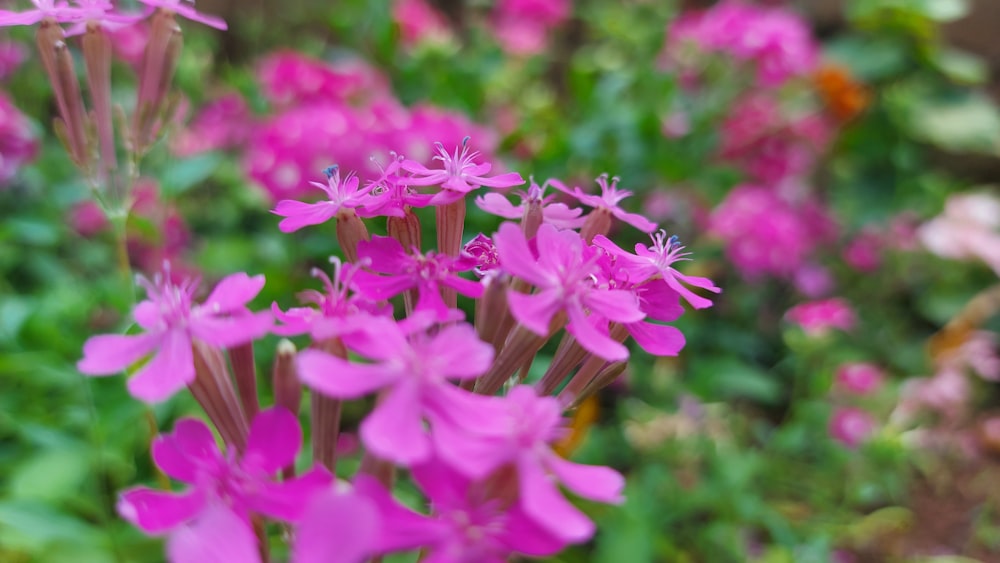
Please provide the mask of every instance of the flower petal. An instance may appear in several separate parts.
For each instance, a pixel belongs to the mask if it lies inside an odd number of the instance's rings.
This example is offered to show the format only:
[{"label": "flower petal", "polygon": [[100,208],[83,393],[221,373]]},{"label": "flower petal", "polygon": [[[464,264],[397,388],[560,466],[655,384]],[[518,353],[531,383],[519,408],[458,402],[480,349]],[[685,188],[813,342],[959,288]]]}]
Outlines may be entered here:
[{"label": "flower petal", "polygon": [[523,294],[513,290],[508,290],[507,296],[509,307],[514,318],[525,327],[540,336],[548,336],[550,325],[553,318],[563,305],[556,291],[545,291],[532,295]]},{"label": "flower petal", "polygon": [[148,534],[157,534],[165,532],[193,519],[201,512],[207,501],[202,491],[197,489],[184,493],[175,493],[159,491],[143,487],[138,487],[123,492],[117,505],[117,511],[125,519]]},{"label": "flower petal", "polygon": [[624,324],[624,326],[633,338],[646,352],[656,356],[676,356],[686,343],[684,335],[675,327],[646,322]]},{"label": "flower petal", "polygon": [[247,500],[247,507],[254,511],[287,522],[296,522],[300,521],[306,508],[314,497],[330,489],[334,481],[334,477],[322,466],[318,466],[313,469],[293,479],[281,482],[262,481],[254,486],[253,493]]},{"label": "flower petal", "polygon": [[175,423],[173,431],[169,434],[161,434],[152,442],[151,451],[154,462],[164,473],[172,478],[188,483],[194,484],[197,480],[199,469],[222,460],[215,438],[206,424],[200,420],[192,418],[184,418]]},{"label": "flower petal", "polygon": [[285,233],[294,232],[304,227],[325,223],[336,214],[338,207],[327,201],[315,203],[306,203],[294,200],[282,200],[271,213],[285,217],[278,225],[279,229]]},{"label": "flower petal", "polygon": [[374,552],[379,532],[380,517],[375,504],[364,496],[354,493],[339,493],[332,490],[315,497],[308,507],[296,532],[291,563],[353,563],[362,561]]},{"label": "flower petal", "polygon": [[406,466],[423,461],[429,457],[431,453],[429,440],[423,429],[420,389],[410,382],[401,382],[391,390],[361,424],[360,433],[363,443],[375,456]]},{"label": "flower petal", "polygon": [[522,229],[516,223],[506,222],[501,224],[493,239],[503,270],[512,275],[518,277],[535,285],[542,286],[546,285],[547,281],[530,249]]},{"label": "flower petal", "polygon": [[204,311],[212,314],[227,313],[242,309],[246,304],[257,296],[266,283],[263,275],[250,276],[242,272],[224,277],[216,286],[200,307]]},{"label": "flower petal", "polygon": [[528,456],[522,456],[517,465],[518,469],[520,494],[520,504],[526,516],[547,531],[564,541],[574,543],[585,541],[593,535],[595,526],[583,513],[567,501],[536,460]]},{"label": "flower petal", "polygon": [[193,381],[195,376],[191,341],[189,336],[181,330],[172,330],[163,334],[159,351],[141,370],[128,380],[127,388],[133,396],[147,403],[153,403],[163,401]]},{"label": "flower petal", "polygon": [[582,497],[599,502],[618,504],[624,502],[623,492],[625,484],[625,479],[620,473],[608,467],[579,464],[564,459],[553,452],[546,456],[545,465],[559,480],[565,487]]},{"label": "flower petal", "polygon": [[274,407],[260,412],[253,420],[248,436],[246,448],[241,459],[241,467],[246,468],[253,467],[268,475],[272,475],[282,468],[293,464],[302,442],[302,433],[297,417],[282,407]]},{"label": "flower petal", "polygon": [[259,563],[261,559],[258,549],[258,541],[250,525],[224,505],[216,504],[208,509],[193,525],[185,527],[172,534],[167,544],[167,556],[170,563]]},{"label": "flower petal", "polygon": [[379,364],[359,364],[350,362],[319,350],[307,349],[297,355],[297,365],[300,379],[308,386],[325,395],[336,398],[356,398],[364,396],[390,384],[398,378],[398,374],[389,371]]},{"label": "flower petal", "polygon": [[575,337],[583,348],[592,353],[609,361],[619,361],[627,359],[629,355],[628,349],[624,345],[607,336],[606,321],[604,321],[605,330],[601,331],[593,324],[594,320],[586,315],[581,307],[571,305],[567,307],[568,319],[567,331]]},{"label": "flower petal", "polygon": [[77,364],[77,369],[87,375],[112,375],[120,372],[145,356],[155,348],[159,342],[161,335],[148,333],[137,335],[101,335],[92,337],[85,342],[83,350],[83,357]]}]

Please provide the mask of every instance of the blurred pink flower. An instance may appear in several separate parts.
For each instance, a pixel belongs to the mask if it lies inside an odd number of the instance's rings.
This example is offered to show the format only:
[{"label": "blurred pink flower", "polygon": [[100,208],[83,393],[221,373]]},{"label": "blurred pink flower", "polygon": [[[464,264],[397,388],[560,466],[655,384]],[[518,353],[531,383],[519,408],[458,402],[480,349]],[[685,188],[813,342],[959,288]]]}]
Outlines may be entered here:
[{"label": "blurred pink flower", "polygon": [[884,373],[875,365],[868,363],[849,363],[839,366],[836,371],[835,380],[836,387],[851,393],[861,395],[867,395],[876,391],[883,385]]},{"label": "blurred pink flower", "polygon": [[127,380],[129,392],[138,399],[151,403],[163,401],[193,381],[195,376],[192,339],[196,338],[213,346],[228,347],[249,342],[269,332],[273,321],[269,312],[252,313],[245,305],[261,291],[265,277],[239,273],[224,277],[201,305],[193,304],[197,283],[174,284],[165,276],[158,276],[152,281],[140,277],[139,284],[147,291],[147,299],[137,304],[132,313],[136,323],[145,332],[130,335],[110,334],[91,337],[84,345],[82,358],[77,364],[78,370],[87,375],[104,376],[117,374],[152,353],[152,358]]},{"label": "blurred pink flower", "polygon": [[174,155],[181,157],[187,157],[210,151],[233,148],[242,144],[250,132],[253,125],[251,115],[246,102],[239,93],[232,92],[210,101],[200,109],[188,126],[175,132],[170,141],[170,148]]},{"label": "blurred pink flower", "polygon": [[200,13],[195,9],[193,0],[137,0],[143,4],[175,13],[183,18],[212,27],[219,30],[226,30],[227,26],[226,22],[217,17]]},{"label": "blurred pink flower", "polygon": [[786,319],[799,326],[810,336],[820,336],[827,333],[832,327],[847,332],[853,330],[857,322],[855,312],[845,300],[838,298],[825,299],[827,300],[806,302],[795,306],[784,315]]},{"label": "blurred pink flower", "polygon": [[290,50],[281,50],[266,56],[257,66],[257,79],[265,96],[272,104],[281,107],[318,103],[323,104],[366,102],[383,98],[393,98],[388,81],[381,71],[360,59],[344,59],[331,63],[312,58]]},{"label": "blurred pink flower", "polygon": [[828,269],[818,265],[807,263],[804,264],[794,272],[792,280],[797,290],[805,296],[814,299],[819,298],[828,294],[835,288],[835,282]]},{"label": "blurred pink flower", "polygon": [[[292,465],[301,446],[302,434],[296,417],[279,406],[260,412],[251,423],[245,451],[237,455],[234,451],[220,452],[210,428],[199,419],[185,418],[177,422],[172,433],[158,436],[152,445],[152,456],[157,466],[169,477],[190,485],[189,489],[180,493],[137,487],[123,492],[117,507],[122,517],[149,535],[173,532],[167,551],[173,555],[179,553],[202,554],[211,553],[213,543],[229,544],[230,553],[256,554],[256,543],[250,519],[252,514],[261,514],[287,522],[298,522],[313,496],[329,488],[334,478],[320,466],[293,479],[277,482],[273,478],[282,468]],[[219,533],[239,533],[225,536],[226,541],[219,542]],[[205,560],[186,558],[175,561]],[[231,561],[248,561],[242,558]]]},{"label": "blurred pink flower", "polygon": [[133,24],[108,31],[114,52],[119,57],[137,71],[140,67],[144,56],[145,48],[149,40],[149,26],[144,22],[138,22]]},{"label": "blurred pink flower", "polygon": [[689,69],[701,62],[703,54],[721,53],[754,66],[758,83],[767,87],[777,86],[791,78],[810,74],[817,67],[819,47],[806,21],[783,7],[766,8],[734,0],[726,0],[706,10],[688,12],[673,21],[667,31],[667,40],[660,58],[667,64]]},{"label": "blurred pink flower", "polygon": [[725,200],[712,212],[709,222],[709,229],[726,243],[726,254],[743,276],[752,280],[768,275],[790,279],[805,265],[818,246],[830,240],[836,234],[836,226],[829,214],[818,204],[807,201],[793,204],[770,189],[753,185],[741,185],[730,191]]},{"label": "blurred pink flower", "polygon": [[1000,199],[989,193],[958,194],[948,198],[943,214],[921,226],[917,234],[923,245],[933,253],[943,257],[959,259],[975,258],[983,261],[1000,276]]},{"label": "blurred pink flower", "polygon": [[776,185],[784,180],[803,176],[812,168],[818,157],[829,142],[833,132],[832,125],[819,114],[792,115],[773,98],[760,95],[750,95],[736,102],[722,124],[722,134],[719,155],[725,160],[737,164],[745,170],[751,178],[767,185]]},{"label": "blurred pink flower", "polygon": [[875,271],[881,266],[882,260],[883,236],[871,227],[861,230],[847,245],[843,250],[842,257],[849,266],[862,273],[870,273]]},{"label": "blurred pink flower", "polygon": [[831,437],[851,449],[855,448],[868,439],[876,431],[877,424],[874,418],[867,412],[856,408],[836,408],[830,420],[828,429]]},{"label": "blurred pink flower", "polygon": [[493,15],[493,30],[502,48],[510,54],[519,55],[532,55],[542,53],[546,48],[554,28],[560,25],[569,17],[572,7],[569,0],[498,0]]},{"label": "blurred pink flower", "polygon": [[9,40],[0,40],[0,83],[7,78],[22,64],[27,57],[28,53],[28,49],[20,42]]},{"label": "blurred pink flower", "polygon": [[424,42],[440,43],[449,40],[453,34],[444,16],[427,3],[426,0],[394,0],[392,7],[392,16],[393,20],[399,28],[402,42],[408,48]]},{"label": "blurred pink flower", "polygon": [[38,142],[28,118],[22,114],[4,92],[0,90],[0,188],[5,187],[16,175],[22,166],[34,160],[39,148]]}]

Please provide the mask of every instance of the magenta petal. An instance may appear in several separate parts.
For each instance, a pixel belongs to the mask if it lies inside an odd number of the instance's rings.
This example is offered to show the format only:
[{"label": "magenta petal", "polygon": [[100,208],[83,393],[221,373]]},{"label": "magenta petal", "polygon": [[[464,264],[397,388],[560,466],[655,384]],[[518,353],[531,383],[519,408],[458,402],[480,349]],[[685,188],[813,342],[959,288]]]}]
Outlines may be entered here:
[{"label": "magenta petal", "polygon": [[288,481],[280,482],[263,481],[255,485],[251,495],[247,499],[247,507],[256,512],[287,522],[298,522],[302,517],[304,511],[312,499],[330,489],[334,481],[334,477],[322,466],[318,466],[308,472]]},{"label": "magenta petal", "polygon": [[188,20],[200,23],[219,30],[227,30],[228,27],[225,21],[220,18],[200,13],[193,8],[178,2],[169,8]]},{"label": "magenta petal", "polygon": [[582,497],[599,502],[618,504],[624,502],[623,492],[625,484],[625,479],[620,473],[608,467],[579,464],[566,460],[551,452],[546,457],[545,464],[565,487]]},{"label": "magenta petal", "polygon": [[141,370],[128,380],[127,386],[130,393],[135,397],[145,402],[152,403],[163,401],[193,381],[195,376],[191,341],[187,334],[180,330],[172,330],[163,334],[159,351]]},{"label": "magenta petal", "polygon": [[406,466],[423,461],[429,457],[431,452],[429,440],[423,429],[420,390],[416,385],[410,382],[402,382],[391,389],[388,393],[362,423],[360,427],[360,435],[365,446],[378,457]]},{"label": "magenta petal", "polygon": [[354,482],[356,492],[371,501],[377,509],[380,523],[380,531],[375,551],[384,553],[388,552],[408,550],[439,543],[448,538],[452,532],[451,528],[447,523],[421,515],[398,503],[378,481],[369,476],[358,475]]},{"label": "magenta petal", "polygon": [[508,219],[520,219],[523,214],[522,206],[515,206],[505,197],[497,193],[488,193],[476,198],[475,203],[479,208],[488,213]]},{"label": "magenta petal", "polygon": [[117,505],[118,512],[125,519],[148,534],[158,534],[172,529],[196,517],[202,510],[206,502],[205,496],[202,491],[196,489],[185,493],[174,493],[158,491],[142,487],[123,491]]},{"label": "magenta petal", "polygon": [[460,294],[464,296],[477,299],[481,297],[485,291],[485,287],[481,282],[470,280],[455,275],[451,275],[446,277],[441,283],[456,290]]},{"label": "magenta petal", "polygon": [[510,289],[507,294],[508,303],[513,317],[521,324],[539,336],[547,336],[552,318],[560,310],[563,305],[557,292],[550,290],[531,295],[520,293]]},{"label": "magenta petal", "polygon": [[286,218],[279,222],[278,228],[285,233],[294,232],[304,227],[325,223],[333,217],[338,210],[337,206],[325,201],[311,204],[292,200],[285,200],[280,202],[272,212]]},{"label": "magenta petal", "polygon": [[609,337],[606,331],[602,333],[593,323],[592,319],[587,317],[580,306],[568,306],[567,310],[569,322],[566,330],[573,335],[584,349],[596,355],[609,361],[619,361],[627,359],[629,355],[628,349],[622,344]]},{"label": "magenta petal", "polygon": [[566,500],[536,460],[526,456],[521,458],[517,464],[519,473],[520,503],[526,516],[550,533],[567,542],[576,543],[589,539],[593,535],[595,526],[585,515]]},{"label": "magenta petal", "polygon": [[680,302],[680,295],[661,280],[642,285],[636,289],[642,311],[646,313],[649,319],[666,322],[674,321],[683,314],[684,308]]},{"label": "magenta petal", "polygon": [[504,222],[492,238],[503,269],[510,274],[523,279],[534,285],[546,285],[547,281],[545,276],[539,269],[522,230],[516,223]]},{"label": "magenta petal", "polygon": [[273,474],[282,468],[293,464],[302,442],[301,428],[296,417],[286,409],[279,407],[272,407],[259,413],[253,420],[249,433],[246,448],[241,459],[241,467],[246,468],[253,467],[268,475]]},{"label": "magenta petal", "polygon": [[464,323],[449,325],[441,330],[422,351],[422,355],[427,358],[433,358],[436,365],[441,365],[440,375],[451,378],[469,378],[481,375],[491,366],[494,356],[494,350],[492,346],[481,341],[472,326]]},{"label": "magenta petal", "polygon": [[689,304],[696,309],[706,308],[712,306],[712,301],[706,298],[700,296],[694,293],[689,289],[681,284],[674,276],[666,275],[664,279],[668,286],[682,296]]},{"label": "magenta petal", "polygon": [[398,375],[387,371],[385,367],[378,364],[355,364],[321,351],[308,348],[297,355],[297,363],[300,379],[310,387],[328,396],[338,398],[359,398],[390,384],[397,379]]},{"label": "magenta petal", "polygon": [[200,419],[186,418],[176,422],[173,431],[169,434],[160,434],[153,442],[151,448],[154,462],[166,475],[181,481],[194,484],[197,480],[199,469],[222,461],[221,455],[211,430]]},{"label": "magenta petal", "polygon": [[505,530],[502,538],[505,545],[512,550],[533,557],[542,557],[554,555],[565,548],[566,542],[536,524],[528,517],[524,513],[523,509],[519,506],[514,506],[508,512],[505,522]]},{"label": "magenta petal", "polygon": [[268,310],[254,313],[245,313],[223,318],[219,317],[203,317],[191,320],[190,329],[193,336],[209,344],[224,348],[228,348],[253,341],[267,334],[273,326],[273,318]]},{"label": "magenta petal", "polygon": [[257,296],[266,283],[263,275],[250,276],[245,273],[241,272],[224,277],[216,286],[200,307],[201,311],[207,312],[211,314],[228,313],[243,308],[246,304]]},{"label": "magenta petal", "polygon": [[358,243],[357,250],[359,258],[371,260],[371,269],[380,272],[394,274],[405,274],[407,264],[413,262],[413,258],[407,254],[401,243],[394,238],[375,235],[371,240],[363,240]]},{"label": "magenta petal", "polygon": [[477,185],[494,188],[506,188],[520,185],[525,183],[519,173],[511,172],[489,178],[479,177],[475,178]]},{"label": "magenta petal", "polygon": [[631,225],[641,231],[646,233],[650,233],[656,230],[657,225],[642,215],[626,212],[617,207],[612,209],[613,215],[619,219]]},{"label": "magenta petal", "polygon": [[638,300],[633,292],[628,290],[603,290],[593,289],[586,294],[585,305],[593,312],[613,321],[622,323],[637,322],[644,318],[645,314],[640,310]]},{"label": "magenta petal", "polygon": [[120,372],[146,355],[156,347],[160,338],[160,334],[142,334],[133,336],[113,335],[101,335],[92,337],[84,344],[83,353],[84,357],[77,363],[77,369],[87,375],[112,375]]},{"label": "magenta petal", "polygon": [[291,563],[353,563],[362,561],[374,551],[379,531],[379,515],[374,503],[362,496],[354,493],[338,493],[331,490],[315,498],[309,505],[301,522],[296,531]]},{"label": "magenta petal", "polygon": [[645,322],[638,322],[624,325],[635,341],[648,353],[658,356],[676,356],[685,344],[685,338],[681,331],[671,326]]},{"label": "magenta petal", "polygon": [[208,508],[205,512],[193,525],[182,528],[172,534],[167,544],[167,555],[170,563],[257,563],[261,561],[258,549],[258,541],[250,525],[225,506],[218,504]]},{"label": "magenta petal", "polygon": [[414,307],[414,313],[427,312],[432,313],[434,318],[440,322],[445,322],[451,316],[450,309],[444,301],[439,289],[435,283],[420,285],[417,303]]}]

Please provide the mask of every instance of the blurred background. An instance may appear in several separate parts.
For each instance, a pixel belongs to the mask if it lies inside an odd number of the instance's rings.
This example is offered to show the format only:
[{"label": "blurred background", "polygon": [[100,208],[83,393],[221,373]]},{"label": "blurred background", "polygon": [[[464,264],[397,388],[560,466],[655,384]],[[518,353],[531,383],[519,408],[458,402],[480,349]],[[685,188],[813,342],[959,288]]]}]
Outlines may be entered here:
[{"label": "blurred background", "polygon": [[[686,273],[708,276],[724,289],[712,308],[686,314],[677,322],[688,342],[678,358],[653,358],[636,349],[626,375],[575,411],[562,452],[584,462],[610,465],[628,475],[627,501],[622,507],[585,506],[600,528],[593,542],[568,549],[554,561],[644,562],[1000,561],[1000,318],[1000,40],[1000,3],[993,0],[822,0],[734,2],[647,0],[199,0],[198,10],[227,20],[226,33],[183,21],[184,47],[175,78],[176,95],[165,137],[145,158],[127,233],[131,268],[152,275],[168,259],[176,276],[198,275],[211,282],[232,271],[263,273],[269,282],[254,307],[291,306],[296,292],[311,285],[308,272],[338,252],[332,225],[282,235],[270,210],[279,199],[317,197],[311,186],[331,163],[369,177],[392,151],[429,163],[434,141],[452,148],[465,138],[497,167],[598,191],[593,178],[609,172],[634,194],[624,205],[656,221],[694,254]],[[0,28],[0,562],[157,561],[162,547],[131,529],[113,513],[116,491],[154,478],[147,447],[154,432],[198,407],[186,396],[148,409],[127,396],[122,378],[84,379],[74,367],[86,337],[120,327],[131,304],[116,270],[112,228],[53,131],[54,101],[28,28]],[[114,101],[129,108],[148,31],[142,24],[115,30]],[[498,220],[470,206],[468,233],[493,231]],[[641,232],[623,229],[613,235],[620,245],[644,241]],[[274,338],[259,351],[262,366],[273,358]],[[25,9],[27,4],[0,0],[0,8]]]}]

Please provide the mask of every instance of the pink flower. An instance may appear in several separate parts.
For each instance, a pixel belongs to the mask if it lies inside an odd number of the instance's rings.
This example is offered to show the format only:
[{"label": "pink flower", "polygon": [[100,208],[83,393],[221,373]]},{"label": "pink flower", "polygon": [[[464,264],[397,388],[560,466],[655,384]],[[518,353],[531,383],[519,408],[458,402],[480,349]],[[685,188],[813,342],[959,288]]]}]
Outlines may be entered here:
[{"label": "pink flower", "polygon": [[818,45],[811,35],[808,23],[783,8],[765,8],[737,1],[724,1],[703,12],[689,12],[674,20],[667,32],[667,40],[662,57],[667,61],[686,67],[697,61],[700,53],[722,53],[741,61],[753,64],[756,68],[758,82],[763,86],[772,87],[780,85],[791,77],[808,75],[815,69],[818,58]]},{"label": "pink flower", "polygon": [[831,138],[833,127],[819,115],[796,115],[780,105],[777,99],[762,95],[751,95],[741,99],[735,103],[722,125],[721,145],[719,150],[720,158],[740,165],[752,179],[767,185],[775,185],[786,179],[801,177],[811,169]]},{"label": "pink flower", "polygon": [[829,424],[828,431],[833,439],[852,449],[858,446],[869,438],[875,431],[877,424],[873,417],[865,411],[855,408],[839,408],[834,411]]},{"label": "pink flower", "polygon": [[290,233],[307,226],[321,224],[333,218],[343,209],[356,209],[366,204],[370,198],[368,193],[371,188],[361,188],[359,178],[353,174],[348,174],[342,181],[338,167],[334,165],[323,171],[327,178],[327,183],[309,182],[314,186],[321,189],[326,193],[328,200],[315,203],[306,203],[294,200],[281,200],[272,213],[285,217],[279,224],[281,232]]},{"label": "pink flower", "polygon": [[38,141],[28,120],[7,97],[4,93],[0,90],[0,187],[7,185],[16,175],[20,168],[35,159],[38,150]]},{"label": "pink flower", "polygon": [[467,297],[479,298],[485,289],[481,283],[457,276],[457,272],[471,270],[474,264],[465,259],[452,257],[431,251],[422,255],[413,248],[413,253],[407,253],[398,241],[389,237],[374,236],[370,241],[361,241],[358,245],[358,255],[360,259],[369,261],[368,269],[388,275],[380,276],[360,271],[355,278],[359,293],[373,300],[384,300],[410,289],[416,289],[418,296],[414,311],[426,311],[442,322],[452,317],[452,312],[442,299],[441,292],[442,286],[450,288]]},{"label": "pink flower", "polygon": [[785,314],[785,318],[801,327],[807,335],[815,337],[824,335],[833,327],[847,332],[852,331],[857,322],[855,314],[851,306],[844,300],[837,297],[825,300],[808,302],[797,305],[791,309]]},{"label": "pink flower", "polygon": [[278,482],[273,479],[279,470],[293,464],[302,440],[300,427],[295,417],[286,410],[276,407],[261,412],[253,419],[245,451],[241,454],[220,452],[210,429],[198,419],[183,419],[177,422],[171,434],[158,436],[152,445],[152,455],[157,466],[171,478],[192,485],[189,489],[180,493],[137,487],[123,492],[117,507],[122,517],[148,534],[173,533],[168,550],[172,554],[190,551],[201,552],[212,547],[205,542],[218,542],[222,530],[234,531],[235,535],[225,536],[233,553],[256,551],[256,543],[250,523],[251,514],[260,514],[287,522],[299,522],[311,498],[329,487],[334,479],[324,468],[318,467],[294,479]]},{"label": "pink flower", "polygon": [[233,92],[215,99],[202,107],[188,127],[176,132],[171,139],[171,150],[176,156],[187,157],[210,151],[232,148],[241,145],[249,134],[252,126],[250,112],[246,102],[240,94]]},{"label": "pink flower", "polygon": [[291,50],[281,50],[266,56],[257,66],[257,77],[264,94],[271,103],[284,107],[316,104],[335,105],[380,99],[392,99],[388,81],[379,70],[361,59],[344,59],[331,63],[308,57]]},{"label": "pink flower", "polygon": [[221,19],[216,17],[202,14],[194,9],[194,0],[139,0],[139,2],[148,6],[172,12],[182,17],[208,26],[220,30],[227,30],[227,24]]},{"label": "pink flower", "polygon": [[17,70],[27,57],[27,49],[20,42],[0,40],[0,81],[4,81]]},{"label": "pink flower", "polygon": [[424,0],[394,0],[392,7],[392,19],[400,30],[402,43],[407,46],[412,47],[423,42],[443,42],[451,37],[451,32],[444,17]]},{"label": "pink flower", "polygon": [[496,272],[500,270],[500,266],[499,256],[493,243],[492,239],[479,232],[470,242],[463,246],[463,254],[470,257],[475,264],[474,272],[479,276],[489,275],[490,272]]},{"label": "pink flower", "polygon": [[858,235],[849,242],[843,251],[842,256],[845,262],[854,269],[863,273],[870,273],[876,271],[881,265],[882,261],[883,235],[872,229],[863,229]]},{"label": "pink flower", "polygon": [[867,363],[850,363],[841,365],[836,371],[835,380],[837,387],[854,394],[866,395],[874,392],[883,385],[884,375],[877,366]]},{"label": "pink flower", "polygon": [[921,243],[933,253],[947,258],[960,259],[980,259],[1000,275],[1000,199],[988,193],[955,194],[947,200],[944,213],[919,228],[918,235]]},{"label": "pink flower", "polygon": [[746,278],[754,280],[767,274],[788,279],[793,277],[819,245],[831,239],[835,233],[835,224],[821,207],[809,202],[793,204],[766,187],[743,184],[733,189],[712,213],[710,220],[710,230],[726,242],[726,255]]},{"label": "pink flower", "polygon": [[571,5],[569,0],[498,0],[493,16],[493,30],[502,48],[509,53],[517,55],[534,55],[544,51],[554,28],[563,23],[570,15]]},{"label": "pink flower", "polygon": [[406,183],[415,186],[439,186],[443,189],[430,201],[432,205],[446,204],[461,199],[469,192],[481,186],[502,189],[524,184],[523,178],[515,172],[490,177],[484,176],[491,171],[492,164],[485,162],[477,164],[473,161],[480,155],[477,151],[470,152],[467,145],[469,137],[465,137],[461,146],[456,148],[453,154],[449,154],[441,143],[437,143],[437,155],[432,158],[442,163],[443,169],[429,169],[418,162],[411,160],[406,160],[401,163],[401,168],[414,175]]},{"label": "pink flower", "polygon": [[349,293],[353,278],[359,270],[359,265],[348,263],[343,263],[337,258],[330,258],[334,265],[332,278],[319,269],[313,269],[312,275],[320,279],[324,286],[324,291],[307,290],[299,294],[301,300],[317,307],[296,307],[284,312],[279,309],[276,303],[272,304],[272,314],[283,324],[274,328],[273,333],[288,336],[309,333],[314,340],[320,341],[340,336],[359,329],[370,320],[371,316],[391,316],[391,305],[379,305],[356,293]]},{"label": "pink flower", "polygon": [[412,468],[412,475],[418,486],[428,497],[432,512],[430,516],[423,516],[398,503],[373,479],[363,477],[356,480],[356,487],[376,503],[383,527],[378,542],[380,552],[387,552],[423,548],[428,554],[425,560],[443,563],[501,563],[517,553],[533,558],[553,555],[565,547],[566,542],[537,525],[528,518],[520,504],[504,496],[506,492],[489,482],[474,482],[437,461],[430,461]]},{"label": "pink flower", "polygon": [[585,349],[610,361],[622,360],[628,357],[628,350],[596,327],[592,316],[615,322],[627,323],[638,322],[645,317],[634,294],[628,290],[604,289],[595,286],[594,279],[600,272],[598,251],[586,245],[578,233],[567,230],[560,231],[552,225],[542,224],[534,241],[537,251],[537,258],[531,250],[523,232],[516,224],[507,222],[502,224],[494,239],[503,269],[535,286],[537,291],[531,295],[511,290],[507,297],[512,315],[524,327],[541,336],[548,336],[553,317],[560,311],[565,311],[568,317],[567,329]]},{"label": "pink flower", "polygon": [[[217,504],[207,507],[199,517],[190,524],[180,526],[171,534],[166,547],[168,561],[172,563],[207,562],[224,562],[257,563],[261,561],[257,539],[251,527],[243,520],[223,505]],[[225,541],[218,540],[225,537]]]},{"label": "pink flower", "polygon": [[557,486],[557,482],[582,497],[606,503],[619,503],[623,501],[624,478],[611,468],[577,464],[561,458],[550,448],[563,434],[562,405],[553,397],[538,397],[531,386],[517,386],[501,401],[505,409],[504,416],[488,427],[470,428],[471,432],[481,434],[480,451],[471,456],[468,449],[451,450],[447,446],[460,440],[442,440],[438,455],[450,466],[478,480],[506,464],[516,468],[520,502],[526,516],[549,533],[565,542],[582,542],[594,533],[594,525],[588,518],[565,499]]},{"label": "pink flower", "polygon": [[142,61],[144,57],[145,47],[149,41],[149,26],[144,21],[116,29],[108,30],[114,52],[118,57],[137,71],[141,68]]},{"label": "pink flower", "polygon": [[827,295],[835,288],[835,281],[827,268],[815,264],[807,263],[797,269],[793,274],[792,281],[796,289],[806,297],[814,299]]},{"label": "pink flower", "polygon": [[608,182],[608,175],[604,174],[595,179],[602,191],[600,195],[585,194],[578,186],[571,190],[557,180],[550,180],[549,183],[558,190],[573,196],[582,203],[593,208],[597,211],[606,212],[644,232],[650,233],[656,229],[656,225],[641,215],[627,212],[619,206],[620,202],[632,195],[631,191],[617,189],[617,184],[620,179],[616,177],[611,178],[610,186]]},{"label": "pink flower", "polygon": [[[362,331],[347,334],[342,338],[349,349],[375,362],[368,364],[354,363],[315,349],[303,350],[297,360],[301,379],[317,392],[336,398],[353,399],[383,389],[381,400],[360,426],[361,440],[370,451],[381,458],[406,466],[425,461],[432,455],[432,439],[437,440],[437,432],[449,437],[464,435],[463,429],[491,424],[495,410],[491,398],[466,392],[449,383],[448,379],[469,380],[483,374],[491,365],[494,353],[491,346],[479,340],[473,328],[463,323],[446,325],[432,335],[427,332],[433,321],[426,315],[416,315],[399,324],[387,318],[373,318]],[[431,438],[423,432],[424,420],[431,421]]]},{"label": "pink flower", "polygon": [[272,319],[268,312],[251,313],[245,306],[264,286],[264,277],[238,273],[223,278],[202,305],[194,305],[192,301],[196,283],[173,284],[168,278],[157,276],[152,282],[142,277],[138,282],[147,291],[147,299],[136,306],[132,313],[136,323],[146,332],[135,335],[101,335],[90,338],[84,346],[84,356],[76,367],[85,375],[114,375],[155,351],[153,357],[128,380],[128,389],[132,395],[146,402],[161,402],[194,380],[195,373],[192,352],[192,340],[196,338],[213,346],[230,347],[249,342],[266,334],[271,329]]},{"label": "pink flower", "polygon": [[641,244],[635,244],[635,254],[626,252],[603,235],[596,236],[593,243],[624,262],[623,267],[628,270],[636,281],[645,280],[657,275],[674,291],[680,295],[696,309],[709,307],[713,304],[709,299],[699,296],[686,287],[680,282],[716,293],[722,292],[711,280],[703,277],[687,276],[677,271],[672,265],[679,261],[688,260],[689,253],[683,252],[684,248],[676,236],[667,237],[664,229],[650,236],[654,245],[647,247]]},{"label": "pink flower", "polygon": [[489,213],[508,219],[518,220],[522,219],[527,208],[531,205],[536,205],[541,209],[543,221],[561,229],[576,229],[583,225],[584,219],[581,215],[583,210],[569,207],[565,204],[552,201],[554,196],[544,196],[545,189],[550,182],[540,186],[532,179],[527,192],[520,192],[521,203],[515,206],[501,194],[490,192],[476,198],[475,203],[481,209]]}]

